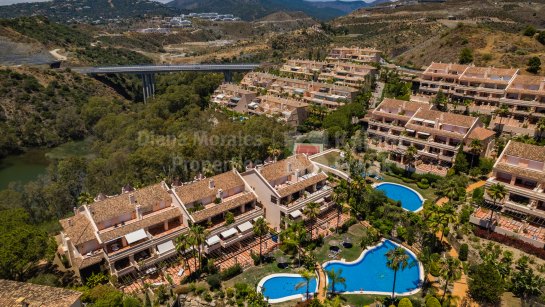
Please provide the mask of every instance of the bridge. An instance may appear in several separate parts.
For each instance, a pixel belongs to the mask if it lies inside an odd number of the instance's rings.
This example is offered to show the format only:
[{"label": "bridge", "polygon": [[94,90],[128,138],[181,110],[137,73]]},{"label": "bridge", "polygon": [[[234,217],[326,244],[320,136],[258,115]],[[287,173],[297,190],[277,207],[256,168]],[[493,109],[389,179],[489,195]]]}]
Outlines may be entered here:
[{"label": "bridge", "polygon": [[154,97],[155,91],[155,74],[158,73],[185,72],[208,72],[223,73],[226,82],[230,82],[232,79],[232,72],[244,72],[251,71],[259,67],[259,64],[184,64],[182,65],[142,65],[120,66],[88,67],[84,67],[72,68],[73,71],[83,74],[91,75],[108,74],[135,74],[141,76],[143,83],[143,95],[145,103],[150,97]]}]

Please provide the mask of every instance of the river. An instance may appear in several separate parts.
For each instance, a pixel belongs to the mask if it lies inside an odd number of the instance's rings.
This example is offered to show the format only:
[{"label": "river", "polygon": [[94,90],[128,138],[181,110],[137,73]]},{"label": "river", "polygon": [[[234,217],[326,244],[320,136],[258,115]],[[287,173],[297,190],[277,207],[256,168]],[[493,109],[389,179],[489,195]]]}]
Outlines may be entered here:
[{"label": "river", "polygon": [[47,168],[52,161],[56,159],[60,159],[72,156],[92,157],[91,150],[91,145],[92,141],[89,139],[81,141],[69,142],[54,148],[40,149],[31,149],[24,153],[19,155],[12,155],[0,160],[0,190],[7,188],[10,183],[19,181],[23,184],[36,179],[41,175],[46,174]]}]

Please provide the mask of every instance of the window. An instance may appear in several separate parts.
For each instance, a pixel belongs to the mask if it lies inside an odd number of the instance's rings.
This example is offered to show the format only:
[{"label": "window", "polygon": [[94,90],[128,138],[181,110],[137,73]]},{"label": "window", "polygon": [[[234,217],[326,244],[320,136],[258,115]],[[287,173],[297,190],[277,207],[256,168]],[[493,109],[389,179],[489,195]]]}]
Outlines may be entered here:
[{"label": "window", "polygon": [[278,200],[276,196],[272,195],[271,196],[271,202],[275,204],[277,204]]}]

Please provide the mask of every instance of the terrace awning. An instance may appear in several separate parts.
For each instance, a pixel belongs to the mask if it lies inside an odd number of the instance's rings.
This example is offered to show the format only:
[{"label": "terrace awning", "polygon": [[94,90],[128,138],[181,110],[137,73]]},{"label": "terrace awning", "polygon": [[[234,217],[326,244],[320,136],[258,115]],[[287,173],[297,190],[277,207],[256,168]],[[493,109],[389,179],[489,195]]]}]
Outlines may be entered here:
[{"label": "terrace awning", "polygon": [[147,238],[147,235],[144,229],[141,229],[130,233],[126,235],[125,236],[126,239],[128,244],[132,244],[133,243]]},{"label": "terrace awning", "polygon": [[296,210],[292,212],[291,211],[290,216],[293,218],[297,218],[301,216],[302,216],[302,212],[300,210]]},{"label": "terrace awning", "polygon": [[220,238],[216,235],[215,235],[211,237],[206,240],[206,244],[209,246],[211,246],[220,242]]},{"label": "terrace awning", "polygon": [[227,230],[222,232],[221,235],[223,238],[227,238],[231,236],[236,234],[237,232],[238,231],[234,228],[231,228]]},{"label": "terrace awning", "polygon": [[175,249],[174,242],[171,240],[168,241],[157,245],[157,250],[158,254],[162,254],[166,253]]},{"label": "terrace awning", "polygon": [[238,226],[237,227],[240,232],[243,233],[253,228],[253,225],[248,221]]}]

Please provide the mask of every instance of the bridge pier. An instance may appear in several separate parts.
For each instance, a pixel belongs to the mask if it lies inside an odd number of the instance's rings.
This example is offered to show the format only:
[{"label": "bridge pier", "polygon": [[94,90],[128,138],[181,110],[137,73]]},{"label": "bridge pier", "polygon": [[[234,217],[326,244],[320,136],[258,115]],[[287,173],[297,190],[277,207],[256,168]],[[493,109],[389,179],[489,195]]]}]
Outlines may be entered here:
[{"label": "bridge pier", "polygon": [[231,83],[232,81],[232,71],[228,70],[224,70],[226,71],[223,71],[224,77],[224,81],[227,83]]},{"label": "bridge pier", "polygon": [[143,87],[143,98],[145,103],[147,103],[150,98],[154,98],[155,92],[155,80],[154,73],[144,73],[146,74],[141,74]]}]

